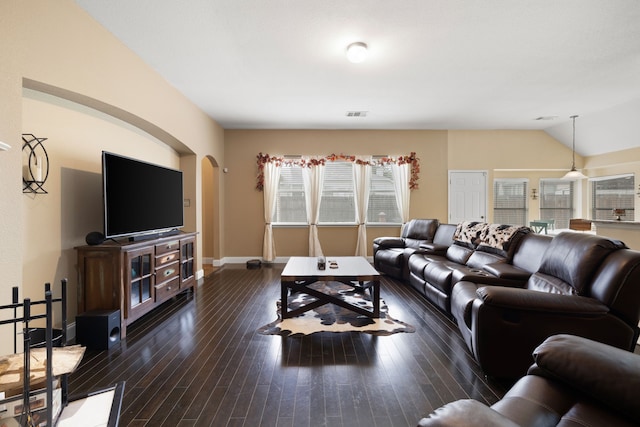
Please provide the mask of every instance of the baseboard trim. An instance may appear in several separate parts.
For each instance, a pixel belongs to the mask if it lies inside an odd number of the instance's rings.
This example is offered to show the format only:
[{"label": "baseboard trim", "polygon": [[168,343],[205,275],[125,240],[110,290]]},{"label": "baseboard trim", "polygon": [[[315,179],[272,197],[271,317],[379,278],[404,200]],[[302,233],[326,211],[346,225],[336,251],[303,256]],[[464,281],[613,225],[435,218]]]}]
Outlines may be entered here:
[{"label": "baseboard trim", "polygon": [[[264,264],[286,264],[290,257],[277,257],[273,262],[267,262],[263,260],[261,256],[255,256],[251,257],[225,257],[221,259],[217,260],[209,258],[205,258],[204,262],[209,265],[212,265],[216,267],[221,267],[227,264],[244,264],[248,261],[256,259],[260,260]],[[373,256],[367,256],[366,258],[368,262],[373,262]],[[331,256],[327,256],[327,258],[331,258]]]}]

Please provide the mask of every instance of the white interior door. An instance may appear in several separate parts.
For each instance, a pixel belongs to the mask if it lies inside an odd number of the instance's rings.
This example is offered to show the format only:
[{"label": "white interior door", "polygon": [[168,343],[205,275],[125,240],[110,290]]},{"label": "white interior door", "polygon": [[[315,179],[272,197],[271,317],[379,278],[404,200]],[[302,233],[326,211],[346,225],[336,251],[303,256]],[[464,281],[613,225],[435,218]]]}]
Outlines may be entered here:
[{"label": "white interior door", "polygon": [[449,223],[456,224],[465,221],[487,221],[487,214],[486,210],[487,200],[487,171],[449,171]]}]

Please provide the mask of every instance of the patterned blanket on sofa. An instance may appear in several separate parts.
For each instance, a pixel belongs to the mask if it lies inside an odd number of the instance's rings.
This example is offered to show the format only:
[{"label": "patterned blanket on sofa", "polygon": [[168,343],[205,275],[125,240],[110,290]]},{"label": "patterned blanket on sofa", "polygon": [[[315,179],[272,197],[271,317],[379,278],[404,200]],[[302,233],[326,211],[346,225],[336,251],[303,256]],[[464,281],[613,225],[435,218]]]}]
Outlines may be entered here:
[{"label": "patterned blanket on sofa", "polygon": [[522,235],[531,231],[528,227],[497,224],[492,224],[481,222],[464,221],[458,224],[454,236],[454,241],[465,246],[473,248],[482,247],[492,248],[501,251],[508,251],[511,245]]}]

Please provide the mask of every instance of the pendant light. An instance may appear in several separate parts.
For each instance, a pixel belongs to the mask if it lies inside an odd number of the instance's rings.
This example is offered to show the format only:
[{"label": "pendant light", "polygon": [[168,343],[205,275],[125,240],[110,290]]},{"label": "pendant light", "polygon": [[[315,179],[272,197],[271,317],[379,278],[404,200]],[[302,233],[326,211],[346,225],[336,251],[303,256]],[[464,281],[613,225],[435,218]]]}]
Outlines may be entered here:
[{"label": "pendant light", "polygon": [[564,175],[563,179],[571,180],[586,179],[586,176],[576,169],[575,164],[575,119],[579,116],[574,115],[569,117],[573,120],[573,138],[572,153],[573,157],[571,170]]}]

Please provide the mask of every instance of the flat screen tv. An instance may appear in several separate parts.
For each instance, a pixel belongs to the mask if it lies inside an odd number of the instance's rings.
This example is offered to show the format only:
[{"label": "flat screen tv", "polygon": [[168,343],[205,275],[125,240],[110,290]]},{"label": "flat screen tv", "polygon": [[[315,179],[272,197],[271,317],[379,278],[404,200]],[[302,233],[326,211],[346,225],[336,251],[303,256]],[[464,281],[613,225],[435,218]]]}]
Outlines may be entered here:
[{"label": "flat screen tv", "polygon": [[180,171],[103,151],[102,156],[103,203],[104,211],[104,238],[112,238],[128,236],[132,238],[136,236],[155,235],[177,230],[184,226],[183,205],[183,177]]}]

